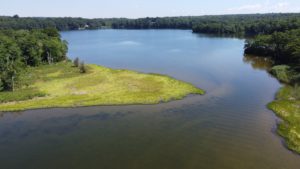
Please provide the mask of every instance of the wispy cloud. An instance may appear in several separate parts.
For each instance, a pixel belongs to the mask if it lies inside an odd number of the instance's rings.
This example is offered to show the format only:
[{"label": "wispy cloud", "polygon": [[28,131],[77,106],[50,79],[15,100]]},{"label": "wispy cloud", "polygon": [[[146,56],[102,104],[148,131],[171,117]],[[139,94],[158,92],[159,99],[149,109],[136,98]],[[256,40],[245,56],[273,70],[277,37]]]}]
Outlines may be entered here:
[{"label": "wispy cloud", "polygon": [[262,3],[250,4],[241,6],[227,9],[227,12],[230,13],[264,13],[281,12],[300,12],[300,7],[298,6],[294,6],[288,2],[285,1],[276,3],[272,3],[268,0],[264,3]]},{"label": "wispy cloud", "polygon": [[120,45],[124,45],[133,46],[141,45],[141,43],[135,41],[131,41],[130,40],[126,41],[122,41],[116,44]]}]

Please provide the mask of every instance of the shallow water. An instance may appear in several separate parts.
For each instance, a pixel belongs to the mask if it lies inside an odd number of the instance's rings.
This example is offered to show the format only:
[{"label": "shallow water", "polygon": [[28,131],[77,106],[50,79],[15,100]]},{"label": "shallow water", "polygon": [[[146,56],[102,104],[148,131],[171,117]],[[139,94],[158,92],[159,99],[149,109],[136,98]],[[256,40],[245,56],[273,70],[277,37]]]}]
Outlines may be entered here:
[{"label": "shallow water", "polygon": [[33,110],[24,112],[3,114],[0,118],[0,168],[7,169],[21,168],[26,169],[41,168],[45,169],[62,168],[83,169],[87,168],[124,169],[163,169],[167,168],[190,169],[198,168],[213,169],[300,169],[300,156],[293,153],[286,149],[280,137],[276,135],[276,124],[278,120],[272,112],[266,109],[265,105],[272,100],[276,91],[280,86],[278,82],[264,71],[269,63],[265,60],[248,58],[243,56],[244,39],[213,37],[195,34],[186,30],[96,30],[94,31],[80,31],[62,32],[62,37],[69,41],[69,54],[72,59],[78,56],[87,63],[99,64],[114,68],[129,69],[145,72],[165,74],[191,83],[206,90],[207,94],[203,96],[190,96],[183,100],[156,105],[106,106],[62,109]]}]

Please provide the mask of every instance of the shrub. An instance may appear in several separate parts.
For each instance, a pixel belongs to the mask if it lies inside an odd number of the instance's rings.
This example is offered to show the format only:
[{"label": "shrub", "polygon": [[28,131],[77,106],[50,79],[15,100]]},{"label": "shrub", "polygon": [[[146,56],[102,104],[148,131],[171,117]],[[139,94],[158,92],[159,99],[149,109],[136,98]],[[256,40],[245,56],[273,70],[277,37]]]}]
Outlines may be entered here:
[{"label": "shrub", "polygon": [[282,82],[289,83],[291,80],[292,74],[291,76],[290,66],[284,65],[280,65],[272,67],[271,71],[271,75],[272,73],[278,80]]},{"label": "shrub", "polygon": [[80,73],[86,73],[86,68],[84,62],[82,62],[84,61],[80,62],[79,69],[80,69]]},{"label": "shrub", "polygon": [[4,87],[3,88],[3,83],[0,77],[0,91],[3,91]]},{"label": "shrub", "polygon": [[77,56],[73,62],[75,67],[79,67],[79,58]]}]

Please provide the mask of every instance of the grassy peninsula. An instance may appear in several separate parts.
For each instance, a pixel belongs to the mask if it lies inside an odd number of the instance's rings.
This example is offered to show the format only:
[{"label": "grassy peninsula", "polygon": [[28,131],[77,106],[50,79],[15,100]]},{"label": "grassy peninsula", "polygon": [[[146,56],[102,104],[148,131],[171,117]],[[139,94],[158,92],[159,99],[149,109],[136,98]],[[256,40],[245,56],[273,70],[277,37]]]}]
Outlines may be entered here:
[{"label": "grassy peninsula", "polygon": [[297,152],[300,153],[300,87],[296,87],[286,86],[281,88],[277,94],[276,99],[276,100],[272,102],[267,106],[272,110],[283,120],[278,126],[278,132],[281,136],[285,138],[288,148]]},{"label": "grassy peninsula", "polygon": [[0,30],[0,111],[16,111],[30,109],[54,107],[70,107],[81,106],[104,105],[143,104],[153,104],[182,98],[189,94],[203,94],[203,91],[189,84],[174,79],[169,77],[155,74],[144,74],[127,70],[115,70],[95,65],[86,65],[77,58],[74,61],[74,65],[68,60],[66,55],[68,50],[67,42],[62,40],[58,30],[54,28],[49,28],[38,30]]},{"label": "grassy peninsula", "polygon": [[154,104],[182,98],[190,94],[204,94],[203,90],[197,88],[190,84],[166,76],[154,74],[144,74],[133,71],[125,70],[117,70],[95,65],[86,65],[87,69],[87,73],[80,73],[78,69],[70,62],[65,61],[49,65],[42,65],[38,67],[30,67],[23,71],[19,78],[22,83],[14,92],[0,92],[0,111],[17,111],[29,109],[56,107],[74,107],[81,106],[104,105],[144,104]]}]

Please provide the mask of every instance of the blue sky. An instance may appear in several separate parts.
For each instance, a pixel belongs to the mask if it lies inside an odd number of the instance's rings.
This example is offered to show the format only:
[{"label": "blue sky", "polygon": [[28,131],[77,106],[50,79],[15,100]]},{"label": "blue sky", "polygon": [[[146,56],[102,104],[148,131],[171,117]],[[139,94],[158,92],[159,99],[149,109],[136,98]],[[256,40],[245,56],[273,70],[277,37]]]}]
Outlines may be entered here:
[{"label": "blue sky", "polygon": [[67,16],[77,17],[96,18],[122,17],[135,18],[150,16],[148,17],[165,16],[179,16],[223,14],[267,13],[276,12],[300,12],[300,0],[0,0],[0,15],[10,15],[18,14],[21,16],[48,16],[52,17]]}]

